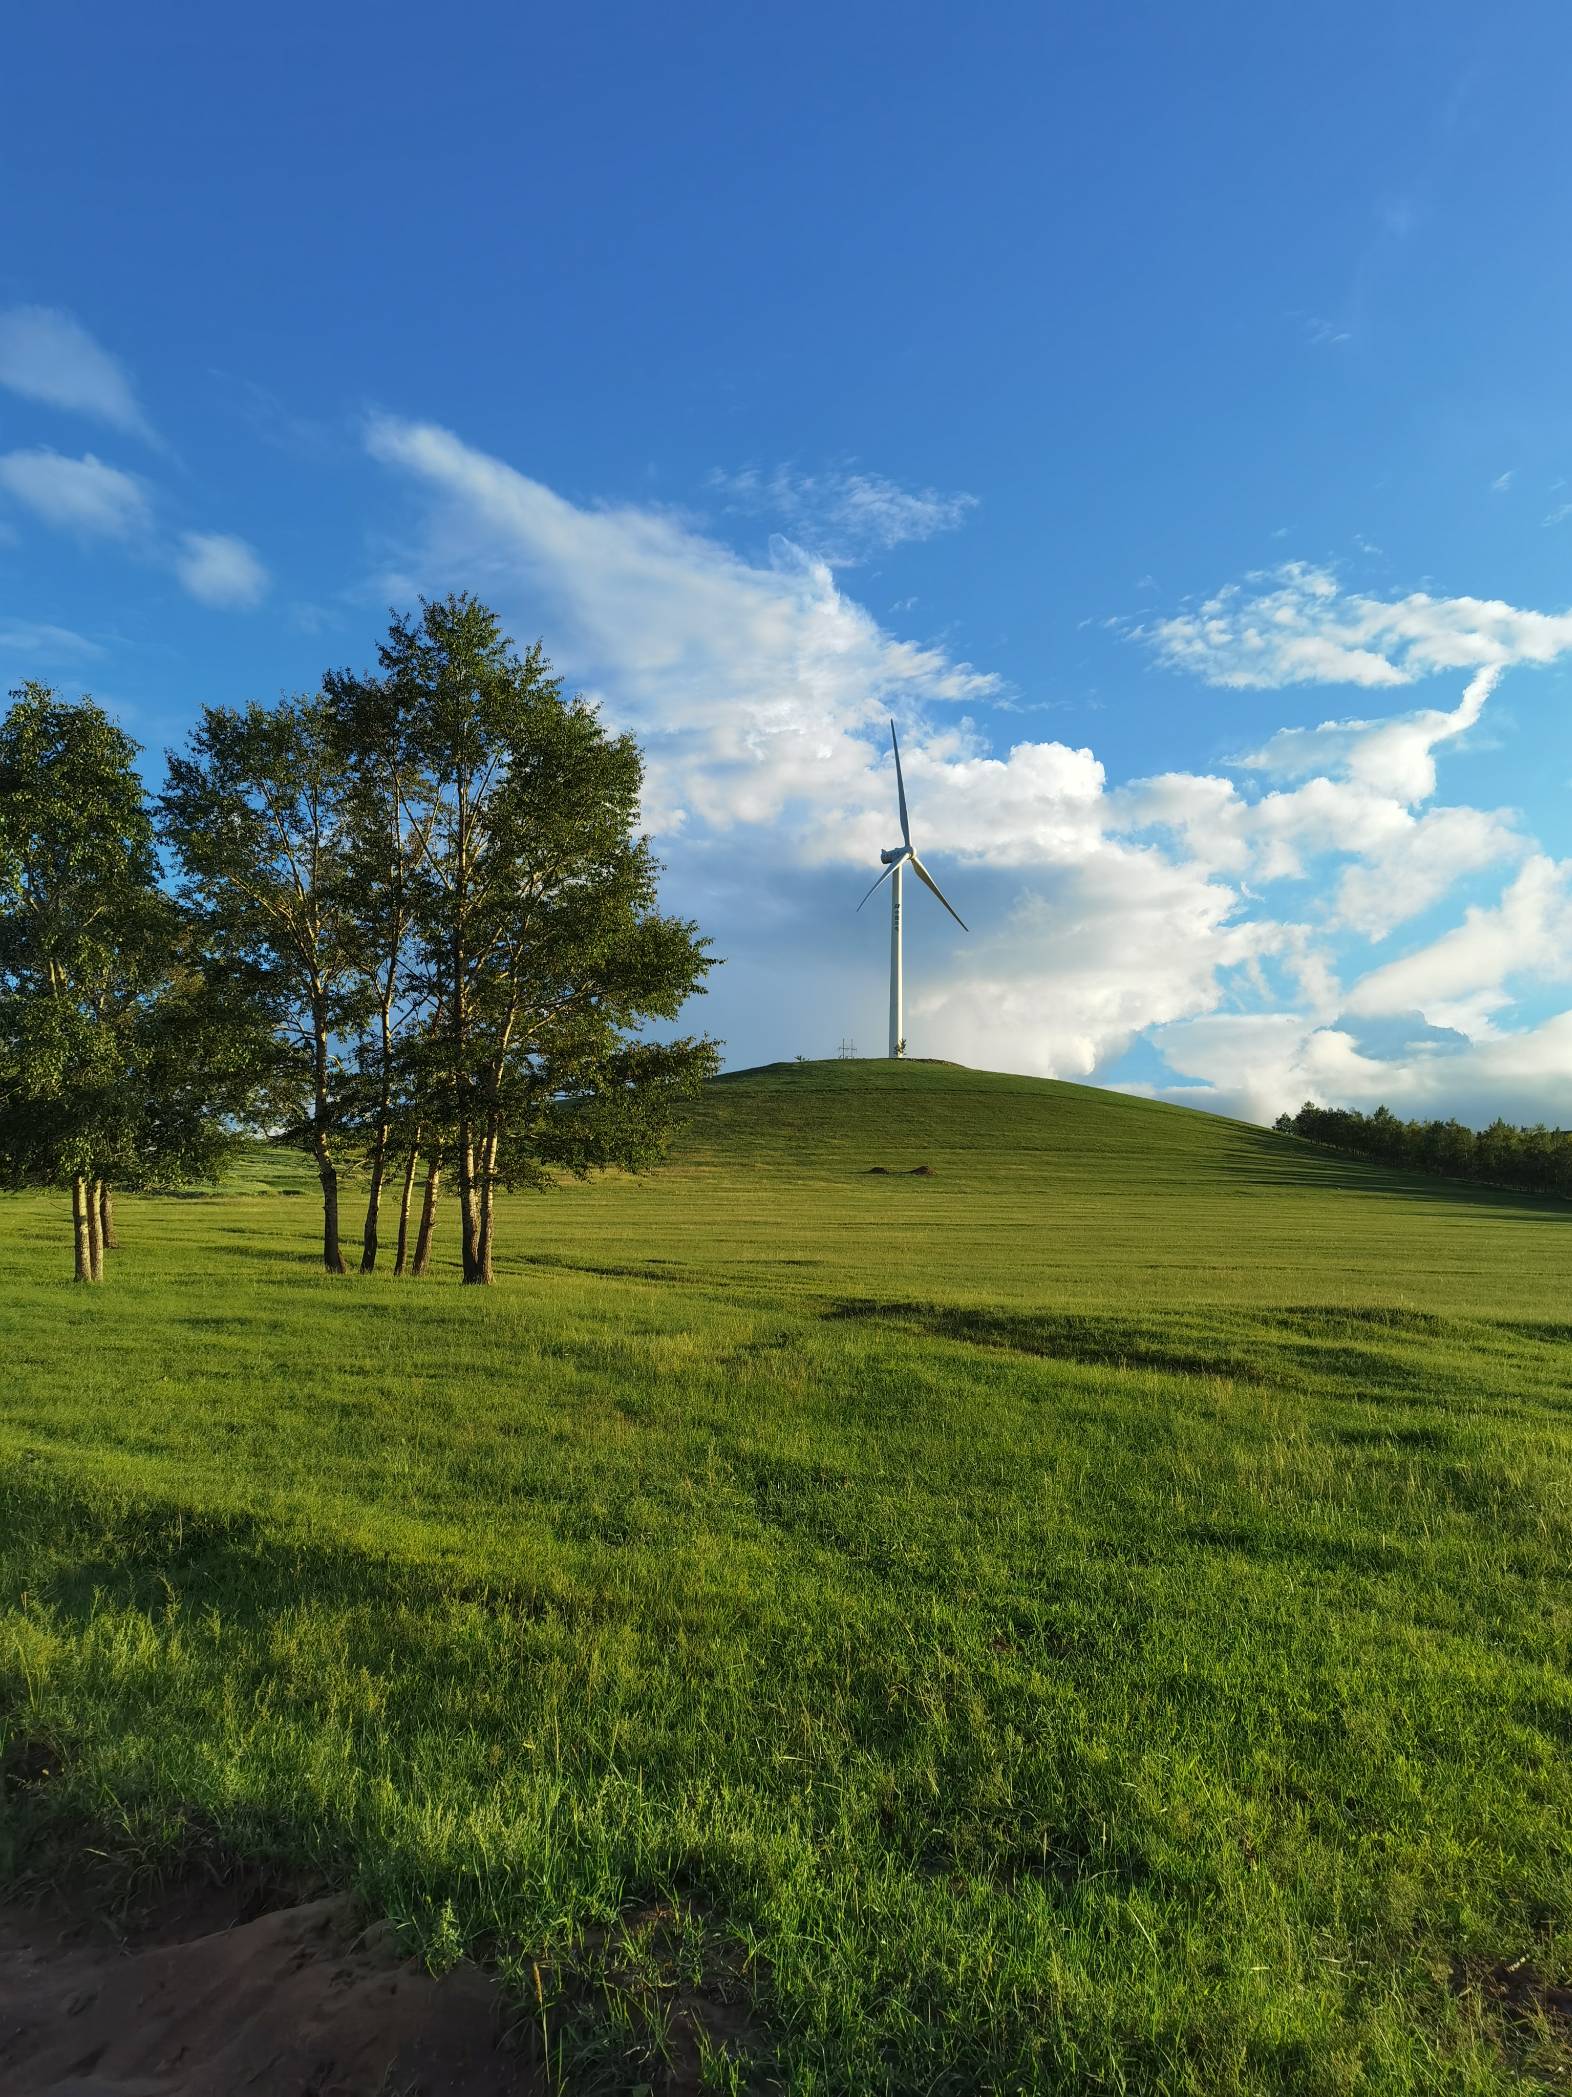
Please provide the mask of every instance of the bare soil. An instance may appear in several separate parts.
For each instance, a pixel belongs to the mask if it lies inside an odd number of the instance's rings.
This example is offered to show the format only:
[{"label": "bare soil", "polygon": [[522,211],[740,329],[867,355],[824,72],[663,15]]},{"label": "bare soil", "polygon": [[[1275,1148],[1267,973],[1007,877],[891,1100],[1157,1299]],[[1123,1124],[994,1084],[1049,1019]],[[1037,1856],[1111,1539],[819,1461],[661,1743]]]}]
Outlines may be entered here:
[{"label": "bare soil", "polygon": [[315,1899],[256,1913],[256,1890],[187,1888],[137,1918],[127,1934],[65,1906],[0,1906],[0,2089],[9,2097],[523,2097],[543,2087],[507,2043],[507,2007],[495,1983],[474,1966],[461,1965],[438,1979],[401,1952],[386,1925],[365,1931],[344,1898]]}]

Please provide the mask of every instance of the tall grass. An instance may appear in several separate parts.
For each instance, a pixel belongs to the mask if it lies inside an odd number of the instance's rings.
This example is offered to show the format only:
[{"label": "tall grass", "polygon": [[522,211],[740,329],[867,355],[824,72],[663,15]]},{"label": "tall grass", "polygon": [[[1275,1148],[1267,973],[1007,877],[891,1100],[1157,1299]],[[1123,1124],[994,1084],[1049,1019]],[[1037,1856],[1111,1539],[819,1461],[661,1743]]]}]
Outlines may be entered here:
[{"label": "tall grass", "polygon": [[566,2088],[657,2086],[682,2003],[709,2022],[706,2086],[804,2091],[1500,2092],[1572,2067],[1548,1984],[1570,1976],[1572,1448],[1565,1206],[1376,1172],[1263,1132],[1101,1093],[926,1066],[785,1066],[713,1085],[676,1162],[658,1174],[509,1204],[496,1291],[314,1274],[311,1208],[280,1170],[208,1201],[127,1200],[110,1288],[73,1292],[53,1205],[0,1210],[12,1289],[2,1305],[3,1675],[14,1871],[44,1871],[87,1842],[123,1874],[160,1869],[195,1843],[295,1864],[356,1888],[442,1958],[470,1947],[540,1982]]}]

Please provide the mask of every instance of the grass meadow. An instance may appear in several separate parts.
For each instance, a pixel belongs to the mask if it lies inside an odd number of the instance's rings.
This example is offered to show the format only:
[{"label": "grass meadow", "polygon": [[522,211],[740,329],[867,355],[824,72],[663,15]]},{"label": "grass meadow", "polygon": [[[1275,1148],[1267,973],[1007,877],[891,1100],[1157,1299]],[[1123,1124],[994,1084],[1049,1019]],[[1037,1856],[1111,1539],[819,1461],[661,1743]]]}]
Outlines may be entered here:
[{"label": "grass meadow", "polygon": [[781,1065],[715,1082],[668,1167],[504,1204],[495,1290],[459,1289],[450,1206],[440,1270],[422,1283],[321,1275],[310,1183],[292,1161],[261,1159],[211,1197],[123,1199],[108,1287],[73,1290],[63,1200],[0,1205],[0,1666],[11,1878],[47,1876],[90,1851],[106,1889],[174,1870],[193,1855],[253,1859],[357,1891],[441,1964],[469,1950],[503,1968],[551,2074],[568,2091],[659,2089],[675,2063],[701,2088],[833,2092],[1492,2093],[1566,2083],[1572,1962],[1572,1207],[1395,1175],[1256,1129],[1098,1091],[917,1063]]}]

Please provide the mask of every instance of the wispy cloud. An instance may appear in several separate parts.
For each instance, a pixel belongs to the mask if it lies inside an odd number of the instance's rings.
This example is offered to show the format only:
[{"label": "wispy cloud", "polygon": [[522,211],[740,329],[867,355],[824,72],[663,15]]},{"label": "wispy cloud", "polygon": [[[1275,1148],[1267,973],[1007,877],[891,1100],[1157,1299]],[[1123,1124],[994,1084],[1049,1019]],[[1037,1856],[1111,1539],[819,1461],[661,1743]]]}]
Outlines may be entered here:
[{"label": "wispy cloud", "polygon": [[0,454],[0,488],[51,526],[83,535],[125,539],[145,531],[151,520],[151,504],[142,482],[134,476],[104,463],[91,453],[74,459],[44,447]]},{"label": "wispy cloud", "polygon": [[271,578],[254,548],[230,534],[183,531],[172,537],[159,523],[152,493],[141,479],[88,454],[76,458],[41,448],[0,454],[0,492],[49,526],[81,539],[118,542],[135,557],[169,570],[192,598],[215,608],[250,609],[264,597]]},{"label": "wispy cloud", "polygon": [[269,588],[269,573],[253,549],[245,541],[227,534],[183,533],[174,558],[175,571],[184,589],[199,602],[220,609],[249,609],[259,604]]},{"label": "wispy cloud", "polygon": [[958,527],[978,504],[973,494],[906,489],[883,475],[843,467],[809,475],[789,464],[765,472],[753,466],[731,474],[718,469],[709,476],[708,487],[723,496],[728,511],[767,517],[822,556],[841,566],[908,541],[924,541]]},{"label": "wispy cloud", "polygon": [[1422,709],[1375,721],[1364,719],[1329,721],[1312,728],[1289,728],[1278,731],[1264,746],[1237,759],[1239,766],[1286,780],[1340,774],[1408,803],[1428,798],[1436,789],[1435,746],[1463,735],[1476,725],[1502,671],[1495,667],[1476,672],[1455,709]]},{"label": "wispy cloud", "polygon": [[438,425],[381,417],[367,427],[370,453],[423,489],[432,502],[423,540],[401,566],[445,582],[490,580],[505,605],[547,605],[574,674],[607,694],[620,717],[649,737],[652,807],[666,824],[694,819],[718,828],[773,819],[788,805],[810,794],[821,821],[834,819],[838,795],[867,786],[872,730],[891,707],[984,700],[999,682],[938,647],[898,640],[837,586],[828,564],[779,539],[768,563],[751,562],[667,512],[629,506],[596,510],[579,506]]},{"label": "wispy cloud", "polygon": [[[1269,1118],[1315,1091],[1328,1097],[1445,1100],[1446,1067],[1497,1052],[1508,1013],[1486,936],[1401,974],[1405,956],[1374,969],[1369,947],[1499,864],[1506,897],[1541,852],[1511,811],[1436,803],[1438,755],[1473,731],[1505,665],[1551,659],[1572,641],[1570,620],[1471,598],[1347,596],[1331,574],[1299,567],[1256,579],[1142,632],[1164,661],[1220,684],[1329,682],[1400,688],[1430,674],[1466,673],[1453,703],[1281,732],[1228,768],[1110,785],[1096,751],[1045,738],[994,750],[964,708],[1001,697],[988,673],[897,639],[839,585],[827,564],[777,540],[771,560],[754,561],[657,507],[584,508],[436,425],[381,418],[366,442],[415,500],[393,590],[479,587],[526,636],[545,628],[557,663],[638,735],[650,761],[646,818],[725,949],[732,933],[757,979],[827,980],[825,907],[851,912],[858,886],[842,869],[890,843],[893,789],[884,714],[900,714],[907,786],[919,835],[976,931],[923,925],[928,949],[910,997],[913,1025],[931,1052],[1062,1076],[1100,1076],[1138,1035],[1153,1034],[1182,1078],[1169,1095]],[[1507,944],[1533,957],[1572,931],[1554,915],[1531,938],[1513,902]],[[1550,1083],[1543,1055],[1522,1029],[1523,1090]],[[791,870],[760,902],[756,869]]]},{"label": "wispy cloud", "polygon": [[159,441],[138,400],[123,366],[69,313],[43,306],[23,305],[0,311],[0,384],[28,399],[95,418],[157,446]]},{"label": "wispy cloud", "polygon": [[102,657],[106,652],[102,644],[70,629],[44,622],[0,618],[0,650],[25,658],[53,659]]},{"label": "wispy cloud", "polygon": [[1405,196],[1390,196],[1382,200],[1378,208],[1378,215],[1383,231],[1397,238],[1405,238],[1415,229],[1419,214],[1413,199]]},{"label": "wispy cloud", "polygon": [[1552,662],[1572,647],[1572,613],[1546,614],[1472,597],[1436,597],[1420,591],[1393,601],[1344,591],[1331,570],[1292,562],[1273,571],[1255,573],[1175,617],[1128,627],[1169,668],[1185,670],[1221,687],[1269,689],[1299,684],[1350,684],[1371,688],[1399,686],[1442,671]]},{"label": "wispy cloud", "polygon": [[1507,469],[1497,476],[1491,484],[1491,493],[1503,494],[1509,491],[1512,485],[1514,477],[1514,469]]}]

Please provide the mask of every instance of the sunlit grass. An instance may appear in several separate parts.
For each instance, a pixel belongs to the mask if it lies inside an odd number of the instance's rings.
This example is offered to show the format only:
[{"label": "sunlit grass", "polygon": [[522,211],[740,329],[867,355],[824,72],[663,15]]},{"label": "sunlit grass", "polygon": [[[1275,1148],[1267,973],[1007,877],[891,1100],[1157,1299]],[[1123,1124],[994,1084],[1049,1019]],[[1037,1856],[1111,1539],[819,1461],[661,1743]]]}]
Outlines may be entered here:
[{"label": "sunlit grass", "polygon": [[1266,1133],[1100,1093],[926,1066],[792,1066],[715,1085],[672,1167],[508,1205],[497,1290],[320,1276],[312,1267],[314,1208],[288,1161],[252,1161],[244,1193],[121,1203],[124,1245],[103,1292],[73,1291],[58,1202],[4,1208],[4,1678],[18,1863],[36,1867],[87,1832],[131,1870],[200,1839],[317,1868],[410,1925],[441,1958],[463,1944],[542,1980],[569,2086],[613,2088],[687,1985],[753,2068],[713,2064],[713,2087],[773,2079],[792,2090],[1501,2091],[1569,2066],[1553,2014],[1491,1982],[1495,1968],[1570,1977],[1572,1418],[1567,1208],[1371,1171]]}]

